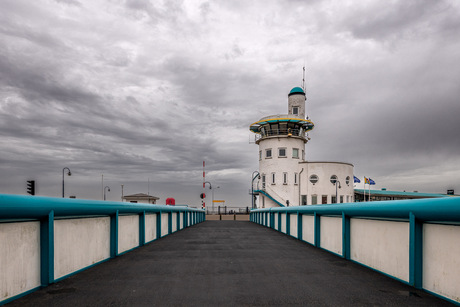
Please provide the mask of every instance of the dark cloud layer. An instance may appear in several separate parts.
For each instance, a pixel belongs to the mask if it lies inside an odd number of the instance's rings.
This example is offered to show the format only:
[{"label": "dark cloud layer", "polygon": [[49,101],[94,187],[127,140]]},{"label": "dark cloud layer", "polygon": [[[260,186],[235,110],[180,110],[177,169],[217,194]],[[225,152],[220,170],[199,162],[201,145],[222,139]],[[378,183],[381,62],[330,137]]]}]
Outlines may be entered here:
[{"label": "dark cloud layer", "polygon": [[67,194],[83,198],[102,198],[102,180],[112,188],[108,199],[120,200],[122,183],[125,194],[149,192],[164,199],[172,195],[178,202],[198,206],[202,183],[202,160],[207,162],[207,179],[220,188],[215,191],[216,198],[225,199],[228,206],[249,206],[250,175],[258,168],[257,146],[249,143],[248,125],[266,115],[286,112],[287,94],[292,87],[301,85],[303,64],[307,67],[307,109],[316,126],[307,145],[307,159],[312,160],[336,160],[354,163],[356,176],[371,176],[380,188],[442,192],[449,188],[458,190],[459,152],[460,70],[457,66],[460,47],[460,6],[454,1],[408,1],[355,3],[351,6],[339,1],[255,1],[189,1],[177,2],[163,1],[83,2],[72,0],[26,2],[8,0],[0,2],[0,193],[25,194],[25,180],[37,179],[41,195],[59,196],[63,167],[70,167],[74,175],[65,178]]}]

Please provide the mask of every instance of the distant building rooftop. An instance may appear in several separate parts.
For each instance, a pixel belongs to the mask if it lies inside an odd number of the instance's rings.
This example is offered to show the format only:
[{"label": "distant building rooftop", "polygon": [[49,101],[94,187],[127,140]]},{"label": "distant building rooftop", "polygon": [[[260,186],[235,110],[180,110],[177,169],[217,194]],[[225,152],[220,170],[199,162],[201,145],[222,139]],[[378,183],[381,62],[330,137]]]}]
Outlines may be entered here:
[{"label": "distant building rooftop", "polygon": [[[397,191],[389,191],[385,189],[380,190],[370,190],[370,194],[371,200],[377,200],[375,201],[384,200],[393,200],[410,199],[429,198],[433,198],[452,197],[457,195],[451,195],[436,193],[422,193],[414,191],[415,192]],[[368,199],[369,189],[354,189],[355,197],[355,201],[359,202],[364,200],[364,194],[366,195],[366,199]]]},{"label": "distant building rooftop", "polygon": [[161,198],[153,196],[143,193],[138,193],[136,194],[123,196],[123,199],[127,201],[127,202],[138,203],[143,203],[156,204],[156,201],[160,199]]}]

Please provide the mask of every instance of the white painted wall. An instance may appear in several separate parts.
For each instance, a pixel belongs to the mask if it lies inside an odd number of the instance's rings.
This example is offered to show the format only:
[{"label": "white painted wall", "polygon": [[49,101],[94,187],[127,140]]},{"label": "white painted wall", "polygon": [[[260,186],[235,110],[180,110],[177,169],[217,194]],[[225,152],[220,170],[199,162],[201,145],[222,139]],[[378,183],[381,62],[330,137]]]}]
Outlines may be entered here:
[{"label": "white painted wall", "polygon": [[106,259],[110,258],[110,217],[65,219],[54,221],[54,278],[57,279],[89,266]]},{"label": "white painted wall", "polygon": [[342,221],[342,217],[326,217],[320,216],[320,244],[321,248],[325,249],[337,254],[342,255]]},{"label": "white painted wall", "polygon": [[184,213],[182,212],[180,212],[180,219],[179,230],[182,230],[184,227],[184,221],[183,223],[184,219]]},{"label": "white painted wall", "polygon": [[307,242],[314,244],[314,216],[310,215],[302,215],[302,239]]},{"label": "white painted wall", "polygon": [[178,230],[177,227],[177,214],[178,213],[174,212],[172,214],[172,232],[176,232]]},{"label": "white painted wall", "polygon": [[350,247],[351,259],[407,282],[409,281],[409,222],[379,221],[380,220],[354,219],[350,219]]},{"label": "white painted wall", "polygon": [[286,233],[286,215],[285,213],[281,213],[281,231],[282,233]]},{"label": "white painted wall", "polygon": [[2,301],[40,286],[40,222],[21,222],[19,223],[0,223],[0,301]]},{"label": "white painted wall", "polygon": [[423,287],[427,290],[446,297],[460,303],[460,226],[429,224],[423,224]]},{"label": "white painted wall", "polygon": [[161,213],[161,236],[165,236],[168,235],[168,222],[169,224],[168,217],[168,213]]},{"label": "white painted wall", "polygon": [[139,246],[139,215],[128,215],[126,216],[119,216],[118,221],[119,219],[118,236],[118,254],[128,250]]},{"label": "white painted wall", "polygon": [[155,214],[146,214],[145,219],[145,241],[148,242],[152,241],[156,239],[157,239],[157,215]]},{"label": "white painted wall", "polygon": [[[298,165],[303,170],[301,174],[301,195],[307,195],[307,205],[312,205],[312,195],[317,195],[317,204],[321,204],[323,194],[327,196],[327,203],[332,203],[332,197],[336,195],[336,186],[330,182],[330,177],[333,175],[337,175],[341,188],[337,188],[337,202],[340,202],[340,196],[343,195],[343,202],[346,202],[347,196],[351,199],[354,195],[353,180],[353,165],[348,163],[336,162],[303,162]],[[319,180],[314,184],[310,182],[310,175],[317,175]],[[349,180],[347,185],[347,176]]]},{"label": "white painted wall", "polygon": [[298,225],[297,218],[298,218],[297,214],[290,214],[290,235],[296,238],[298,238]]},{"label": "white painted wall", "polygon": [[279,218],[278,217],[279,213],[274,213],[274,226],[276,227],[273,227],[277,230],[279,229],[278,222],[279,222]]},{"label": "white painted wall", "polygon": [[[305,144],[303,138],[295,137],[279,136],[281,137],[272,137],[261,140],[259,144],[259,148],[262,152],[262,158],[259,162],[259,172],[261,176],[264,174],[266,178],[266,192],[278,201],[285,206],[288,199],[291,207],[299,204],[299,195],[298,191],[299,185],[294,183],[294,173],[299,172],[299,162],[302,161],[301,153],[305,148]],[[264,204],[266,208],[271,207],[280,207],[275,203],[266,197]],[[286,148],[286,157],[278,157],[278,148]],[[292,158],[292,152],[293,148],[299,149],[299,158]],[[272,151],[272,158],[266,158],[265,153],[270,147]],[[287,172],[287,184],[284,183],[283,173]],[[275,184],[272,184],[272,173],[275,173]],[[262,181],[260,181],[259,186],[262,190]],[[261,202],[257,205],[262,207],[263,202]]]}]

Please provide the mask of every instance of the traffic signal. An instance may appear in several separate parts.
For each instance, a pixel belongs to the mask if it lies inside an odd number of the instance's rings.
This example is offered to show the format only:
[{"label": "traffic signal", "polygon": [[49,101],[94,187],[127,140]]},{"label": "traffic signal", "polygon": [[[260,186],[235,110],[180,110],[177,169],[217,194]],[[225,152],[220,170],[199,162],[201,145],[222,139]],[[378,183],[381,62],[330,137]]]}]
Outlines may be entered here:
[{"label": "traffic signal", "polygon": [[31,180],[27,181],[27,193],[31,195],[35,195],[35,180]]},{"label": "traffic signal", "polygon": [[200,196],[201,199],[204,199],[206,197],[205,193],[201,193]]}]

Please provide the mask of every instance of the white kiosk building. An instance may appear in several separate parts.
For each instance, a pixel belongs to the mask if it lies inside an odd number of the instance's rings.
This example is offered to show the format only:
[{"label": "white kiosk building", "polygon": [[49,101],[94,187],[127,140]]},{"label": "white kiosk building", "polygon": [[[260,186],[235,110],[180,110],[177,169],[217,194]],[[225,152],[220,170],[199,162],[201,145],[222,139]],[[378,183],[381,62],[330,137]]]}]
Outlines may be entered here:
[{"label": "white kiosk building", "polygon": [[255,143],[259,145],[259,180],[253,194],[254,199],[258,194],[258,201],[256,207],[261,208],[285,206],[291,206],[353,202],[354,191],[353,184],[353,164],[338,162],[310,162],[305,159],[305,145],[309,139],[307,133],[314,128],[313,122],[306,118],[306,110],[305,106],[306,96],[304,90],[299,87],[294,87],[288,95],[288,114],[267,116],[250,125],[250,130],[255,133]]}]

